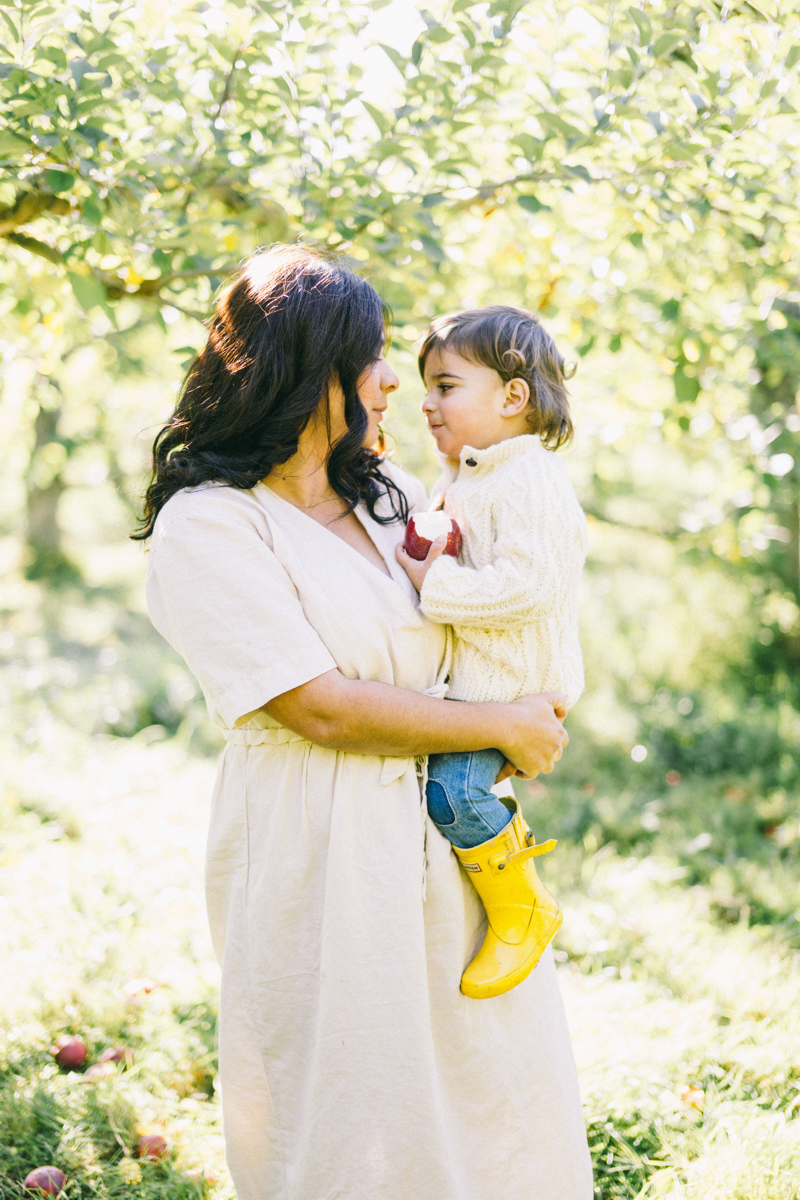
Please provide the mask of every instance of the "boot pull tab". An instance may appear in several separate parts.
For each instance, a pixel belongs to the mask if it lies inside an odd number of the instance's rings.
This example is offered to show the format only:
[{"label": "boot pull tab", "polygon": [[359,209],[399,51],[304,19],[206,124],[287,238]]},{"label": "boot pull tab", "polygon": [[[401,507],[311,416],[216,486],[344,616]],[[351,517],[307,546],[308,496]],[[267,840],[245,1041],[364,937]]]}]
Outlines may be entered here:
[{"label": "boot pull tab", "polygon": [[522,865],[530,859],[541,856],[550,852],[557,846],[557,839],[550,839],[542,844],[535,844],[521,850],[510,856],[509,861]]}]

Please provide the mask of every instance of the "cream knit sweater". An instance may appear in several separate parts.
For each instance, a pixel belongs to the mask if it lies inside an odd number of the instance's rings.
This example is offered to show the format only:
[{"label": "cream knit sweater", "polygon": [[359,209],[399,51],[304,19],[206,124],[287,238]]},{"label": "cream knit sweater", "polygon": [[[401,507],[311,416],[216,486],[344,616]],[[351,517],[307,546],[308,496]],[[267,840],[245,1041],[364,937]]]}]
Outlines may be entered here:
[{"label": "cream knit sweater", "polygon": [[464,446],[457,469],[450,459],[433,493],[432,508],[443,506],[462,528],[463,544],[459,561],[443,555],[429,568],[421,593],[421,609],[429,619],[452,625],[456,641],[448,695],[457,700],[508,702],[522,695],[550,691],[564,691],[569,707],[577,701],[585,685],[578,633],[577,593],[587,545],[586,521],[561,458],[543,447],[537,435],[521,435],[482,450]]}]

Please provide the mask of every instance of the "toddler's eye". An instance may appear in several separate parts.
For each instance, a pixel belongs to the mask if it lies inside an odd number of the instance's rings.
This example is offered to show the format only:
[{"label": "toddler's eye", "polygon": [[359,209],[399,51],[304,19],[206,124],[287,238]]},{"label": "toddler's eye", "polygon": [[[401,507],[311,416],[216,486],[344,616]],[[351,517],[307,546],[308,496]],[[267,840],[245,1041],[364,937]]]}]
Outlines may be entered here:
[{"label": "toddler's eye", "polygon": [[452,389],[453,385],[441,384],[440,383],[439,388],[440,392],[444,394],[445,393]]}]

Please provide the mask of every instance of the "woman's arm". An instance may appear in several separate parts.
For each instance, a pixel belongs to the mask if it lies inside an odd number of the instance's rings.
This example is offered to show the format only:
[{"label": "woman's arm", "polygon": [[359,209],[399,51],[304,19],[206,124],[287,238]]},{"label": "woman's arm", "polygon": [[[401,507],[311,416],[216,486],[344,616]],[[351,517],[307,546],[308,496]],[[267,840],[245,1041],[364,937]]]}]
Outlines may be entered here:
[{"label": "woman's arm", "polygon": [[327,748],[369,755],[405,756],[499,748],[522,776],[551,772],[569,738],[560,720],[566,713],[564,697],[556,693],[523,697],[509,704],[450,702],[378,682],[346,679],[338,670],[332,670],[300,686],[275,697],[263,707],[269,716],[309,740]]}]

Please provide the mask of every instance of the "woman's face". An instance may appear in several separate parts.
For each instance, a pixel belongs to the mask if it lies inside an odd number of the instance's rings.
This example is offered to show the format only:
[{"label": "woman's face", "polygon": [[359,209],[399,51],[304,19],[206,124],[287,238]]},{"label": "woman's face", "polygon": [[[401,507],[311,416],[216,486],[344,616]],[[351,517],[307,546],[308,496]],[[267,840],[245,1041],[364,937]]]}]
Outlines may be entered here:
[{"label": "woman's face", "polygon": [[[388,404],[388,394],[398,388],[399,382],[398,378],[386,361],[382,351],[379,357],[363,371],[357,382],[357,391],[368,417],[368,423],[363,442],[364,447],[372,447],[378,441],[378,427]],[[347,432],[344,395],[337,381],[330,385],[328,394],[330,429],[330,440],[334,443]]]},{"label": "woman's face", "polygon": [[372,447],[378,439],[378,427],[388,405],[388,395],[399,387],[399,380],[381,352],[380,357],[365,370],[357,381],[357,391],[368,417],[369,423],[365,434],[363,446]]}]

